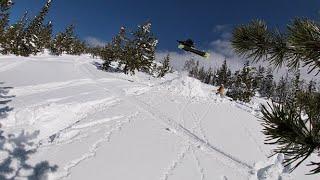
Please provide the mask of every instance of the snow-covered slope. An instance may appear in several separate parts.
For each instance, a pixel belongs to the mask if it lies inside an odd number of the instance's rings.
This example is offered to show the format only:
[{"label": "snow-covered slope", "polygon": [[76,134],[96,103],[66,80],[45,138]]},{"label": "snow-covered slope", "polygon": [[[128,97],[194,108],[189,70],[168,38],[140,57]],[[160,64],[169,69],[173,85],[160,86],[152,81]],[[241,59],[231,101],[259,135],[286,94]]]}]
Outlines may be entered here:
[{"label": "snow-covered slope", "polygon": [[[100,71],[98,66],[101,60],[92,59],[88,56],[66,56],[57,57],[46,55],[26,58],[9,56],[0,56],[1,98],[1,124],[5,134],[17,134],[6,138],[6,142],[0,145],[0,163],[10,156],[11,161],[6,164],[13,168],[3,177],[40,177],[44,179],[65,179],[156,180],[205,180],[278,179],[316,179],[320,176],[305,176],[306,170],[304,166],[289,175],[281,164],[284,156],[280,155],[268,159],[272,148],[263,144],[264,136],[260,133],[261,127],[256,117],[258,113],[256,104],[250,105],[240,104],[215,95],[213,91],[214,87],[205,85],[183,74],[173,73],[162,79],[156,79],[140,73],[134,76],[128,76],[121,73]],[[24,153],[23,160],[21,153],[12,153],[18,148],[27,150],[35,148],[36,152]],[[7,166],[1,164],[0,172]]]}]

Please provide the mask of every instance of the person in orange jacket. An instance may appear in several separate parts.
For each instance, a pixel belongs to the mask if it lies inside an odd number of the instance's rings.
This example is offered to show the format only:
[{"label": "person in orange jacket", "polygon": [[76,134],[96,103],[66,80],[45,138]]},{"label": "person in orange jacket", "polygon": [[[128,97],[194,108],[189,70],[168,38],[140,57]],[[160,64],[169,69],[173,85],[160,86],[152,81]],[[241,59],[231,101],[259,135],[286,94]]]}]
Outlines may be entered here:
[{"label": "person in orange jacket", "polygon": [[224,96],[225,89],[223,84],[221,84],[221,86],[217,89],[217,93],[215,93],[220,95],[220,97],[222,97]]}]

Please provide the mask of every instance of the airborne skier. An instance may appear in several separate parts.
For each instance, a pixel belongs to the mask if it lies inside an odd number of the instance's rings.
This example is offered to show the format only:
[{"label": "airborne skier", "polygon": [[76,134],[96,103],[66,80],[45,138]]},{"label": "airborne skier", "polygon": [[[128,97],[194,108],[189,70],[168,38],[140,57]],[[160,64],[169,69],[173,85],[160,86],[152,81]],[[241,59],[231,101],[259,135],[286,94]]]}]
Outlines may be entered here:
[{"label": "airborne skier", "polygon": [[179,49],[184,49],[182,50],[188,51],[201,56],[207,58],[209,58],[210,54],[206,52],[202,51],[199,50],[195,48],[193,40],[189,39],[185,40],[187,41],[180,41],[178,40],[179,45],[178,46]]}]

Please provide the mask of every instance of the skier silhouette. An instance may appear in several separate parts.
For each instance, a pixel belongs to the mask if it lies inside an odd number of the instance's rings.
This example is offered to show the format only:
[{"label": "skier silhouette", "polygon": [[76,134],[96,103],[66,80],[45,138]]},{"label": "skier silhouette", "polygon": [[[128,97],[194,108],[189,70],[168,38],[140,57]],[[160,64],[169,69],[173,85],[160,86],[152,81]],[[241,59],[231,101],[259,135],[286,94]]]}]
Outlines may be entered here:
[{"label": "skier silhouette", "polygon": [[195,45],[192,39],[188,39],[184,41],[177,40],[179,44],[178,47],[180,49],[184,49],[182,50],[188,51],[203,57],[208,58],[209,58],[210,54],[206,52],[199,50],[195,48]]}]

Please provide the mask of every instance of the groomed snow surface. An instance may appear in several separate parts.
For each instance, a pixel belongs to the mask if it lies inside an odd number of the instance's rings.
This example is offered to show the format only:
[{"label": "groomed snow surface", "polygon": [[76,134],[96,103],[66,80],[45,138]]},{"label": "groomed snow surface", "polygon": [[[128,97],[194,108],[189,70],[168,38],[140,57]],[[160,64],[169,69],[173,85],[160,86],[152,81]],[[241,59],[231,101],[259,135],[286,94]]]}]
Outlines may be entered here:
[{"label": "groomed snow surface", "polygon": [[304,175],[308,170],[305,164],[290,174],[282,164],[284,158],[281,153],[268,159],[273,147],[262,144],[265,136],[260,132],[262,128],[258,119],[259,114],[258,103],[265,101],[256,97],[251,104],[243,104],[231,101],[227,98],[222,98],[214,93],[215,87],[209,86],[189,77],[184,73],[171,73],[160,80],[141,73],[131,77],[118,72],[106,72],[99,69],[100,59],[92,59],[88,56],[71,56],[65,55],[57,57],[44,54],[27,58],[11,56],[0,56],[0,74],[1,122],[6,140],[0,140],[0,179],[25,179],[30,176],[36,179],[63,179],[86,180],[90,179],[115,180],[249,180],[320,179],[319,175],[308,176]]}]

